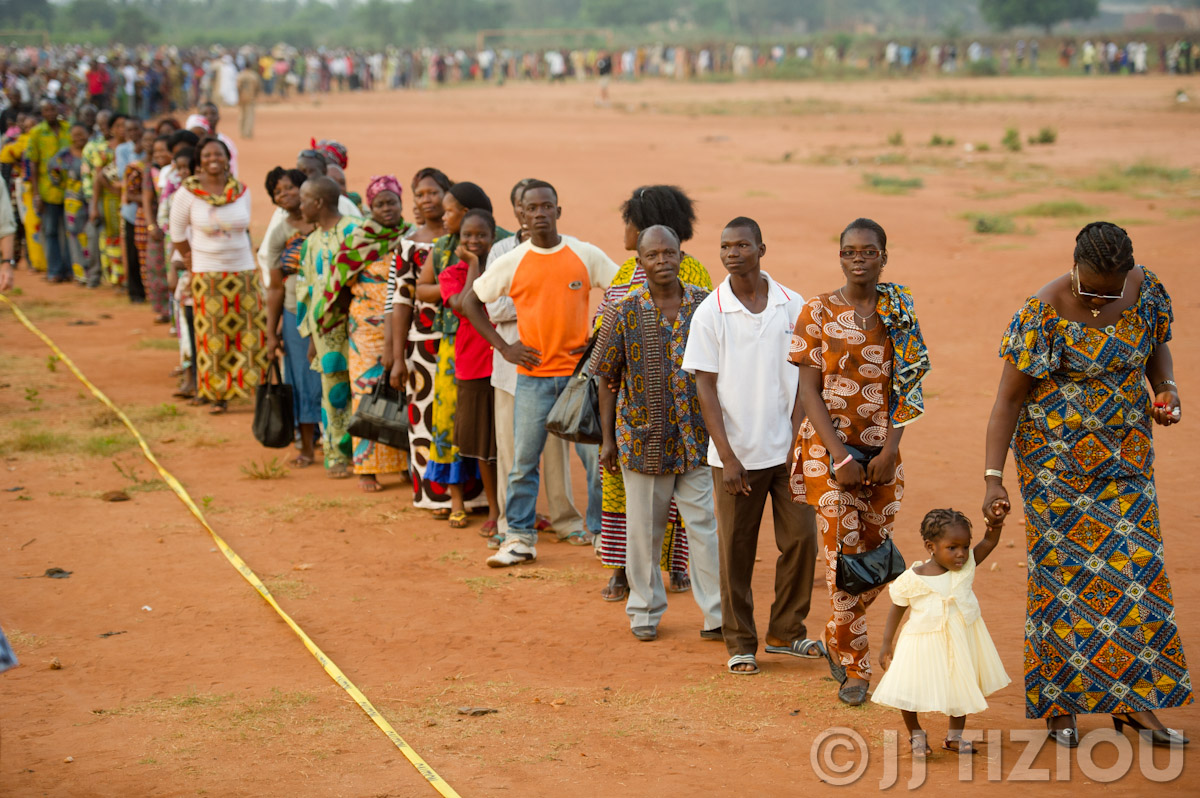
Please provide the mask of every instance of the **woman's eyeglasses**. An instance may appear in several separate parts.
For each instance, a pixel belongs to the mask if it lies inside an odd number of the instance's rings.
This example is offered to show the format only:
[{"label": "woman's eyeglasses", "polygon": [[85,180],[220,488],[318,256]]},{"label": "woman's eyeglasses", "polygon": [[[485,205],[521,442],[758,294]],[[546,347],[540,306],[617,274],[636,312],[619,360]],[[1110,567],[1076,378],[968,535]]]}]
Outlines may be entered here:
[{"label": "woman's eyeglasses", "polygon": [[881,250],[873,249],[856,250],[846,249],[839,250],[840,258],[849,260],[853,259],[856,255],[860,255],[867,260],[873,260],[878,258],[882,254]]},{"label": "woman's eyeglasses", "polygon": [[1107,294],[1098,294],[1089,292],[1082,289],[1079,278],[1078,263],[1073,265],[1072,273],[1073,287],[1077,296],[1081,298],[1096,299],[1110,302],[1123,298],[1128,278],[1128,271],[1126,274],[1122,286],[1121,292],[1115,295]]}]

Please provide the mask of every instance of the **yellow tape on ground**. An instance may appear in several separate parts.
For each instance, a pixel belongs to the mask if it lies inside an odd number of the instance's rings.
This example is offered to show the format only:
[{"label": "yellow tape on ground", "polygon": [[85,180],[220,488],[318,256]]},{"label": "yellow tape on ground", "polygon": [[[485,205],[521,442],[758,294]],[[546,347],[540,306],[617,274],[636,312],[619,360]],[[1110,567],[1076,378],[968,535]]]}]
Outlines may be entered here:
[{"label": "yellow tape on ground", "polygon": [[46,335],[5,295],[0,294],[0,300],[10,307],[20,322],[31,332],[41,339],[87,388],[90,392],[119,418],[136,440],[146,458],[166,483],[206,530],[227,559],[275,611],[294,632],[331,678],[355,701],[438,793],[447,798],[461,798],[457,792],[407,743],[358,688],[347,678],[343,672],[312,640],[294,620],[279,605],[263,582],[245,562],[210,526],[200,509],[177,479],[160,464],[143,437],[126,415],[78,369],[71,359]]}]

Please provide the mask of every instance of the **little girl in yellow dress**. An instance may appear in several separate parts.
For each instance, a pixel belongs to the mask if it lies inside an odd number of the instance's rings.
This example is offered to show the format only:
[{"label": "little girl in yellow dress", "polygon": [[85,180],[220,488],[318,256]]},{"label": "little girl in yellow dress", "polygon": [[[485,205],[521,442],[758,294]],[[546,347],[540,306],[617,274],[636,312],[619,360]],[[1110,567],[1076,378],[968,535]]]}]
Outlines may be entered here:
[{"label": "little girl in yellow dress", "polygon": [[[915,757],[925,757],[930,751],[917,712],[939,712],[950,717],[948,733],[942,748],[964,754],[975,754],[975,748],[962,737],[966,715],[983,711],[988,706],[985,697],[1010,683],[984,622],[972,586],[976,568],[997,546],[1007,508],[999,501],[989,509],[985,538],[971,550],[971,522],[959,511],[938,509],[929,512],[922,521],[921,532],[930,560],[912,565],[889,586],[893,606],[886,622],[880,663],[886,671],[872,695],[873,702],[901,710]],[[897,628],[910,606],[913,613],[893,646]]]}]

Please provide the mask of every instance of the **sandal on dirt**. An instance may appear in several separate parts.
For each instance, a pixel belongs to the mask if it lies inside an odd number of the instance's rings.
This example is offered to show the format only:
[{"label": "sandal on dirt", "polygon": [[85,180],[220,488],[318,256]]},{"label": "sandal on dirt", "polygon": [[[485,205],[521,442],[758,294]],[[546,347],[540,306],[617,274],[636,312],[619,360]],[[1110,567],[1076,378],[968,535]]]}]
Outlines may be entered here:
[{"label": "sandal on dirt", "polygon": [[[760,670],[754,654],[742,654],[732,656],[727,663],[727,669],[729,673],[736,675],[742,675],[746,676],[759,674]],[[753,666],[751,670],[734,670],[735,666],[748,664]]]},{"label": "sandal on dirt", "polygon": [[187,403],[191,406],[198,407],[203,406],[209,404],[209,399],[201,395],[196,395]]},{"label": "sandal on dirt", "polygon": [[961,755],[973,755],[979,753],[971,741],[965,740],[960,737],[948,737],[943,740],[942,749],[955,752]]},{"label": "sandal on dirt", "polygon": [[332,466],[327,469],[327,477],[331,479],[335,479],[339,480],[349,478],[351,475],[349,468],[343,463],[339,463]]},{"label": "sandal on dirt", "polygon": [[479,535],[482,537],[489,538],[498,532],[498,522],[493,520],[486,520],[479,530]]},{"label": "sandal on dirt", "polygon": [[723,640],[723,628],[719,626],[713,629],[702,630],[699,632],[701,639],[710,640]]},{"label": "sandal on dirt", "polygon": [[452,512],[448,517],[449,526],[454,529],[466,529],[469,525],[469,519],[467,513],[464,511],[460,511],[456,512]]},{"label": "sandal on dirt", "polygon": [[384,486],[375,479],[368,479],[360,477],[359,482],[359,486],[362,491],[368,493],[375,493],[383,490]]},{"label": "sandal on dirt", "polygon": [[768,644],[764,647],[767,653],[778,654],[783,654],[800,658],[811,659],[819,659],[825,657],[825,648],[821,642],[809,639],[799,639],[786,646],[776,646]]},{"label": "sandal on dirt", "polygon": [[864,704],[867,699],[867,686],[863,685],[857,685],[847,686],[843,685],[838,692],[838,698],[844,703],[851,706],[858,706]]},{"label": "sandal on dirt", "polygon": [[447,508],[439,508],[431,511],[432,513],[432,517],[436,520],[446,520],[450,517],[451,511]]},{"label": "sandal on dirt", "polygon": [[299,455],[291,461],[291,465],[296,468],[304,468],[313,464],[314,460],[313,458],[305,455]]},{"label": "sandal on dirt", "polygon": [[602,589],[601,594],[602,599],[607,602],[617,602],[626,600],[629,594],[629,587],[627,581],[622,580],[618,582],[618,575],[623,576],[623,572],[618,572],[613,575],[606,586]]},{"label": "sandal on dirt", "polygon": [[536,517],[535,529],[540,533],[553,532],[553,528],[548,517],[539,514]]},{"label": "sandal on dirt", "polygon": [[580,529],[566,534],[560,534],[557,538],[558,542],[566,542],[574,546],[591,546],[593,543],[593,536],[588,531]]},{"label": "sandal on dirt", "polygon": [[225,400],[221,400],[214,403],[212,408],[209,411],[209,415],[216,416],[225,414],[228,410],[227,402]]},{"label": "sandal on dirt", "polygon": [[689,592],[692,586],[689,574],[686,571],[680,572],[671,571],[669,576],[669,580],[666,590],[671,593],[682,593]]},{"label": "sandal on dirt", "polygon": [[912,755],[915,759],[924,759],[933,752],[928,745],[926,732],[923,730],[914,730],[910,736],[910,743]]}]

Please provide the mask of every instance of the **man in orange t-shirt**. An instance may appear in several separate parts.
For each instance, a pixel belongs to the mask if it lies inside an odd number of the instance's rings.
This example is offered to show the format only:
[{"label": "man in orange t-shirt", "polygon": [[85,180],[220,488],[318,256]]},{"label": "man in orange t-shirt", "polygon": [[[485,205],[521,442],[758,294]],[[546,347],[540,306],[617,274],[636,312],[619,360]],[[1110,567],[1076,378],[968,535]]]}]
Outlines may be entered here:
[{"label": "man in orange t-shirt", "polygon": [[[598,247],[558,233],[557,223],[561,213],[555,188],[542,180],[529,182],[521,200],[530,238],[491,264],[462,302],[465,316],[487,341],[518,369],[515,399],[514,461],[507,485],[506,518],[508,529],[502,548],[487,560],[490,567],[505,567],[536,560],[536,503],[539,487],[539,462],[547,438],[546,418],[577,364],[589,337],[590,288],[608,286],[619,267]],[[587,527],[592,535],[600,531],[601,484],[598,469],[598,446],[577,443],[576,450],[588,474]],[[518,317],[518,339],[508,345],[488,321],[483,304],[508,295],[513,301]]]}]

